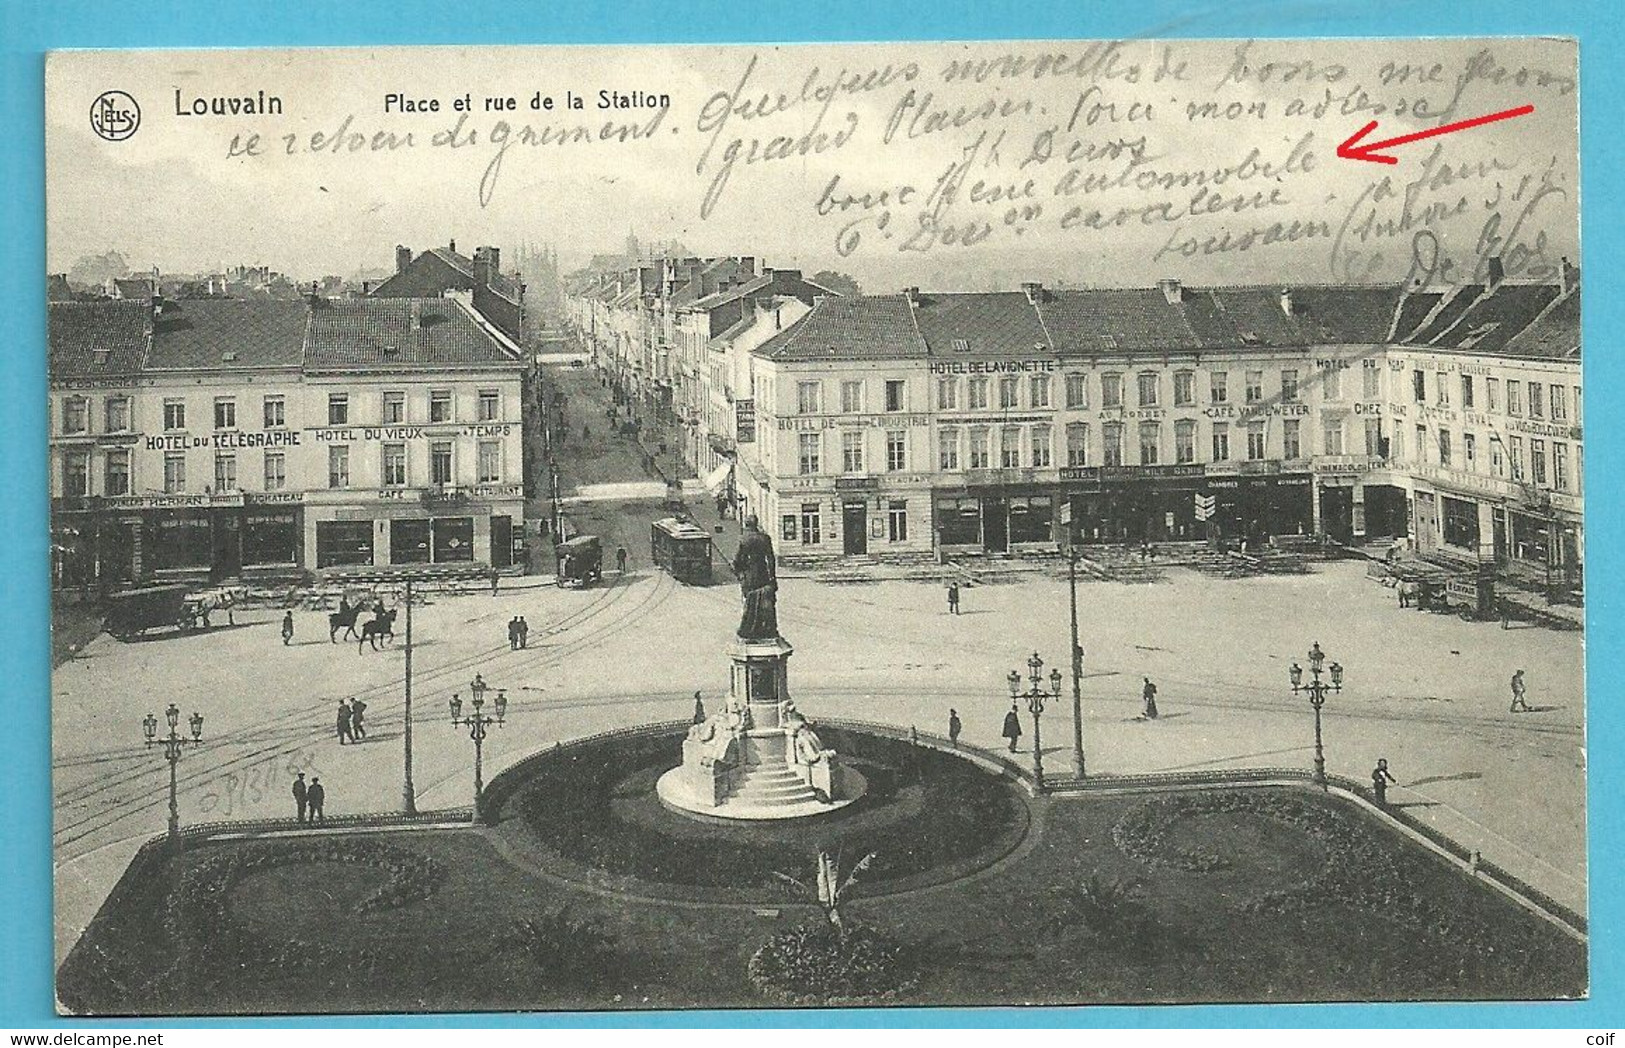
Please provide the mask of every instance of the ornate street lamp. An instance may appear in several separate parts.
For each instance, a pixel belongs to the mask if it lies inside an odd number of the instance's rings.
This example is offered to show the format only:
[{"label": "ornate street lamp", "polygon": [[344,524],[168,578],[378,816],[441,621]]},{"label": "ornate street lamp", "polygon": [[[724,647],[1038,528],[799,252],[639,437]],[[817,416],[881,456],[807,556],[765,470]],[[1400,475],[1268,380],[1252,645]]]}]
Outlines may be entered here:
[{"label": "ornate street lamp", "polygon": [[1036,652],[1027,661],[1030,686],[1025,692],[1021,690],[1021,675],[1015,670],[1011,670],[1007,677],[1011,698],[1015,700],[1025,700],[1029,712],[1033,718],[1033,760],[1036,787],[1041,793],[1045,787],[1042,759],[1041,720],[1046,700],[1060,698],[1062,683],[1062,675],[1059,669],[1052,670],[1048,678],[1051,687],[1047,690],[1043,687],[1045,678],[1042,672],[1044,662]]},{"label": "ornate street lamp", "polygon": [[483,772],[483,742],[487,735],[487,727],[494,723],[500,725],[504,723],[507,706],[505,689],[499,689],[493,704],[494,717],[483,712],[487,687],[480,676],[476,675],[473,687],[472,712],[465,717],[462,713],[463,700],[455,693],[449,701],[451,719],[454,727],[461,726],[468,727],[475,746],[474,785],[474,816],[476,823],[482,819]]},{"label": "ornate street lamp", "polygon": [[179,821],[177,783],[177,764],[186,746],[200,744],[203,727],[203,716],[195,711],[187,721],[192,735],[189,739],[179,733],[180,709],[172,702],[164,712],[169,731],[166,737],[158,734],[159,725],[157,717],[150,712],[143,720],[143,728],[146,746],[162,745],[165,758],[169,765],[169,796],[168,837],[171,845],[179,845]]},{"label": "ornate street lamp", "polygon": [[[1321,711],[1328,693],[1341,692],[1343,677],[1343,668],[1336,662],[1325,665],[1325,655],[1316,641],[1307,654],[1312,679],[1308,684],[1303,681],[1303,668],[1295,662],[1290,666],[1289,675],[1293,693],[1307,692],[1314,713],[1315,741],[1313,781],[1324,788],[1326,784],[1325,763],[1322,742]],[[1323,670],[1329,673],[1329,683],[1321,680]]]}]

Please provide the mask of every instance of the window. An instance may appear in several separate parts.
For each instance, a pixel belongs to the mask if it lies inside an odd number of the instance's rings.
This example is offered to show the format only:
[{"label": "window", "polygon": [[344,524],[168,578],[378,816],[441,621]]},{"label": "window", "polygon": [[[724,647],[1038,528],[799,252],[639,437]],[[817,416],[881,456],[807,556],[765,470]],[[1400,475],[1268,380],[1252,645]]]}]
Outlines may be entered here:
[{"label": "window", "polygon": [[1415,428],[1416,443],[1415,452],[1416,462],[1425,464],[1428,452],[1427,441],[1427,427],[1419,423]]},{"label": "window", "polygon": [[1140,461],[1141,465],[1155,465],[1159,463],[1160,440],[1160,424],[1153,422],[1142,422],[1139,427]]},{"label": "window", "polygon": [[1460,378],[1461,382],[1461,401],[1463,409],[1470,409],[1475,406],[1474,383],[1472,376],[1468,374],[1462,374]]},{"label": "window", "polygon": [[1362,398],[1366,400],[1376,400],[1381,398],[1381,371],[1377,361],[1369,360],[1363,361],[1362,374]]},{"label": "window", "polygon": [[1425,388],[1425,374],[1420,370],[1413,370],[1412,376],[1413,382],[1413,398],[1416,403],[1424,403],[1426,399]]},{"label": "window", "polygon": [[263,398],[263,414],[264,428],[269,429],[282,428],[286,426],[285,403],[284,397],[280,395],[268,395]]},{"label": "window", "polygon": [[863,399],[863,383],[860,379],[855,381],[841,381],[840,386],[841,409],[842,413],[860,413],[864,410]]},{"label": "window", "polygon": [[164,492],[169,493],[175,493],[184,492],[186,488],[186,461],[184,452],[166,452],[164,463]]},{"label": "window", "polygon": [[1486,410],[1493,412],[1500,410],[1500,380],[1492,377],[1485,377],[1485,404]]},{"label": "window", "polygon": [[237,425],[235,399],[230,397],[217,397],[214,401],[214,429],[219,430],[226,430],[235,429]]},{"label": "window", "polygon": [[1137,376],[1138,384],[1138,404],[1143,407],[1158,405],[1158,397],[1159,375],[1154,372],[1142,372]]},{"label": "window", "polygon": [[1281,403],[1295,403],[1298,398],[1298,372],[1294,369],[1284,369],[1281,374]]},{"label": "window", "polygon": [[285,487],[286,479],[285,453],[280,451],[265,451],[264,456],[263,470],[264,474],[264,490],[269,491],[281,490]]},{"label": "window", "polygon": [[452,395],[449,390],[432,390],[430,394],[429,419],[430,423],[440,423],[452,421],[453,417],[453,404]]},{"label": "window", "polygon": [[1326,369],[1322,378],[1322,399],[1332,401],[1341,400],[1341,377],[1342,371],[1340,363],[1334,361],[1332,366]]},{"label": "window", "polygon": [[974,470],[990,469],[991,462],[989,446],[989,431],[984,428],[972,428],[969,433],[969,467]]},{"label": "window", "polygon": [[84,451],[69,451],[64,455],[63,466],[63,481],[62,490],[65,497],[76,498],[88,495],[89,452]]},{"label": "window", "polygon": [[1102,408],[1120,408],[1122,404],[1122,375],[1114,373],[1106,373],[1101,376],[1102,394]]},{"label": "window", "polygon": [[989,381],[985,376],[968,379],[968,407],[973,410],[987,408],[989,403]]},{"label": "window", "polygon": [[1537,382],[1529,382],[1527,389],[1527,409],[1528,417],[1535,419],[1544,418],[1543,393],[1543,386]]},{"label": "window", "polygon": [[1476,471],[1476,435],[1472,433],[1464,433],[1462,439],[1464,468],[1469,471]]},{"label": "window", "polygon": [[1531,481],[1538,486],[1545,486],[1547,482],[1545,441],[1540,439],[1530,439]]},{"label": "window", "polygon": [[[1283,423],[1282,431],[1283,437],[1283,459],[1298,459],[1302,457],[1301,433],[1301,419],[1285,419]],[[1326,420],[1324,433],[1328,437],[1326,454],[1337,454],[1341,452],[1341,421]],[[1331,451],[1331,434],[1335,431],[1337,435],[1337,445],[1339,450],[1335,452]]]},{"label": "window", "polygon": [[1227,372],[1221,371],[1210,372],[1210,400],[1215,404],[1228,402],[1227,379]]},{"label": "window", "polygon": [[957,406],[957,400],[958,380],[953,378],[940,378],[937,383],[937,407],[942,410],[955,410]]},{"label": "window", "polygon": [[499,482],[502,478],[502,444],[498,441],[480,441],[477,447],[477,481],[484,484]]},{"label": "window", "polygon": [[1088,404],[1087,387],[1087,375],[1082,373],[1070,373],[1065,376],[1065,400],[1067,408],[1072,409],[1087,408]]},{"label": "window", "polygon": [[1122,463],[1123,426],[1118,423],[1107,423],[1102,426],[1103,452],[1103,465],[1110,467],[1120,467]]},{"label": "window", "polygon": [[1255,403],[1263,400],[1263,371],[1246,371],[1245,376],[1245,403]]},{"label": "window", "polygon": [[1188,406],[1194,404],[1194,372],[1188,371],[1177,371],[1174,375],[1174,405],[1179,406]]},{"label": "window", "polygon": [[1437,434],[1439,453],[1439,464],[1443,467],[1450,467],[1452,463],[1452,443],[1450,431],[1441,427]]},{"label": "window", "polygon": [[782,514],[781,519],[781,541],[788,542],[797,540],[797,516],[793,514]]},{"label": "window", "polygon": [[478,392],[477,407],[477,421],[486,422],[493,422],[498,420],[500,416],[500,397],[498,391],[490,390],[482,390]]},{"label": "window", "polygon": [[847,431],[842,433],[842,468],[844,473],[862,473],[864,469],[863,461],[864,435],[863,431]]},{"label": "window", "polygon": [[1051,449],[1052,435],[1051,427],[1047,425],[1040,425],[1032,428],[1029,434],[1031,451],[1030,462],[1034,468],[1048,468],[1052,463],[1052,453]]},{"label": "window", "polygon": [[[1344,418],[1323,418],[1322,430],[1323,444],[1323,455],[1344,455]],[[1286,428],[1288,447],[1285,454],[1285,458],[1297,458],[1301,457],[1298,447],[1296,420],[1287,420],[1293,424]]]},{"label": "window", "polygon": [[959,431],[955,429],[944,429],[939,432],[938,446],[939,450],[939,469],[943,471],[956,471],[960,468],[959,457]]},{"label": "window", "polygon": [[1006,376],[999,379],[999,408],[1004,409],[1013,409],[1019,407],[1019,379],[1013,376]]},{"label": "window", "polygon": [[804,503],[801,507],[800,517],[801,541],[804,545],[817,544],[821,543],[821,528],[820,505],[816,503]]},{"label": "window", "polygon": [[433,441],[430,446],[431,484],[443,486],[455,484],[454,461],[454,450],[452,441]]},{"label": "window", "polygon": [[1566,443],[1553,441],[1552,446],[1552,479],[1553,487],[1560,491],[1568,491],[1568,447]]},{"label": "window", "polygon": [[1195,462],[1194,444],[1196,427],[1195,421],[1185,420],[1175,422],[1176,463],[1183,464]]},{"label": "window", "polygon": [[904,471],[907,467],[907,434],[903,431],[889,431],[886,435],[886,454],[887,470],[893,472]]},{"label": "window", "polygon": [[812,475],[820,472],[821,435],[816,433],[804,433],[798,435],[799,461],[799,474],[804,475]]},{"label": "window", "polygon": [[1033,408],[1050,408],[1050,379],[1048,375],[1035,375],[1030,377],[1029,384],[1029,406]]},{"label": "window", "polygon": [[1446,374],[1442,372],[1435,372],[1435,386],[1437,403],[1441,406],[1447,406],[1450,402],[1450,392]]},{"label": "window", "polygon": [[87,398],[75,396],[66,398],[63,402],[63,432],[70,434],[85,433],[88,429],[88,411],[89,403]]},{"label": "window", "polygon": [[1522,388],[1521,383],[1509,380],[1506,385],[1506,414],[1513,417],[1519,417],[1523,416],[1522,399]]},{"label": "window", "polygon": [[[1508,439],[1508,450],[1511,467],[1511,474],[1514,481],[1522,481],[1525,474],[1523,448],[1523,438],[1514,436]],[[1507,387],[1510,395],[1513,386],[1510,382]]]},{"label": "window", "polygon": [[1404,445],[1404,432],[1403,428],[1395,427],[1389,440],[1389,459],[1395,461],[1403,460],[1405,450]]},{"label": "window", "polygon": [[186,426],[185,401],[177,398],[169,398],[164,401],[164,429],[169,430],[184,430]]},{"label": "window", "polygon": [[1366,418],[1364,427],[1365,433],[1365,455],[1372,457],[1379,457],[1383,455],[1382,444],[1382,431],[1381,420],[1376,418]]},{"label": "window", "polygon": [[1217,462],[1224,462],[1230,458],[1229,439],[1229,425],[1225,423],[1214,423],[1212,433],[1212,461]]},{"label": "window", "polygon": [[349,484],[349,447],[344,445],[331,445],[329,449],[329,487],[334,489],[347,488]]},{"label": "window", "polygon": [[889,540],[893,542],[907,541],[908,535],[908,518],[906,502],[891,502],[888,507],[888,532]]},{"label": "window", "polygon": [[1021,464],[1020,445],[1021,432],[1019,428],[1013,427],[1007,427],[1001,430],[1000,439],[1000,460],[1002,468],[1019,468]]},{"label": "window", "polygon": [[217,453],[215,457],[214,487],[216,492],[226,492],[235,490],[238,486],[237,479],[237,462],[235,454],[225,453]]},{"label": "window", "polygon": [[1577,423],[1581,421],[1582,415],[1581,386],[1572,386],[1573,398],[1573,415],[1574,419]]},{"label": "window", "polygon": [[131,427],[130,398],[125,396],[112,396],[107,398],[104,405],[105,423],[105,432],[116,433],[129,431]]},{"label": "window", "polygon": [[328,415],[328,426],[335,426],[347,425],[349,419],[348,404],[348,395],[341,393],[329,394]]},{"label": "window", "polygon": [[400,424],[406,422],[406,414],[405,393],[398,391],[387,391],[383,393],[382,405],[383,409],[382,420],[384,424]]},{"label": "window", "polygon": [[886,380],[885,387],[885,411],[890,412],[899,412],[906,410],[905,387],[905,380]]},{"label": "window", "polygon": [[1506,467],[1505,450],[1501,441],[1492,435],[1490,442],[1490,461],[1492,473],[1498,477],[1506,476]]},{"label": "window", "polygon": [[821,412],[821,384],[815,381],[797,383],[797,410],[799,414],[817,414]]},{"label": "window", "polygon": [[121,496],[130,494],[130,453],[128,449],[109,449],[106,453],[104,483],[103,493],[108,496]]},{"label": "window", "polygon": [[382,446],[382,486],[387,487],[402,487],[406,486],[407,462],[406,444],[401,443],[389,443]]},{"label": "window", "polygon": [[1568,415],[1566,391],[1565,386],[1554,384],[1549,387],[1550,394],[1548,403],[1550,411],[1550,418],[1554,421],[1565,421]]},{"label": "window", "polygon": [[1247,458],[1254,461],[1263,460],[1266,456],[1266,430],[1264,421],[1256,421],[1248,423],[1247,444]]},{"label": "window", "polygon": [[1084,423],[1071,423],[1066,426],[1066,441],[1067,449],[1066,464],[1070,467],[1081,467],[1087,465],[1088,455],[1088,425]]}]

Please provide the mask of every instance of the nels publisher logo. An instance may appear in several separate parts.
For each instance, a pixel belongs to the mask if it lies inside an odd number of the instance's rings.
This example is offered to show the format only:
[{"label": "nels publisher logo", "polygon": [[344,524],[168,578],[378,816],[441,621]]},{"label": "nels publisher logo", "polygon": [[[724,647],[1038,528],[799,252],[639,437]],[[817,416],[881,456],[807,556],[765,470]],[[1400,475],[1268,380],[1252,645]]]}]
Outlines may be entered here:
[{"label": "nels publisher logo", "polygon": [[93,102],[90,112],[90,121],[92,128],[98,136],[109,141],[121,141],[132,136],[140,125],[140,109],[133,97],[123,91],[111,90],[103,93]]}]

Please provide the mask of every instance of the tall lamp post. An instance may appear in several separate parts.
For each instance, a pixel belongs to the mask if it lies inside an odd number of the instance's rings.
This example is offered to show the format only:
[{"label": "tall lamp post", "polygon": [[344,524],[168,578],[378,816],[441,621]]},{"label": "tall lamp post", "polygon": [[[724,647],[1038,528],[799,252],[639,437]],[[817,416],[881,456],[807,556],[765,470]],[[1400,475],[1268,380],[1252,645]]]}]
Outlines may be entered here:
[{"label": "tall lamp post", "polygon": [[1069,581],[1072,660],[1073,750],[1074,773],[1078,779],[1086,778],[1086,769],[1083,736],[1081,692],[1084,653],[1079,640],[1077,605],[1077,569],[1080,553],[1073,545],[1069,550]]},{"label": "tall lamp post", "polygon": [[146,746],[162,745],[164,756],[169,765],[169,791],[168,838],[172,845],[178,844],[180,825],[179,820],[177,786],[177,764],[186,746],[200,744],[203,727],[203,716],[195,711],[188,720],[191,735],[189,739],[178,732],[180,711],[177,705],[170,703],[164,713],[169,730],[167,736],[158,736],[159,723],[156,716],[150,713],[144,718],[143,725]]},{"label": "tall lamp post", "polygon": [[500,724],[504,723],[507,704],[505,690],[499,689],[493,704],[494,717],[483,713],[484,697],[487,687],[480,677],[476,675],[472,703],[472,712],[465,717],[462,713],[462,699],[455,693],[449,701],[451,719],[454,727],[461,726],[469,728],[471,738],[475,745],[474,820],[478,822],[482,820],[483,770],[483,742],[487,735],[487,727],[492,723]]},{"label": "tall lamp post", "polygon": [[[1324,667],[1325,655],[1316,641],[1307,654],[1312,679],[1306,684],[1303,680],[1303,668],[1295,662],[1290,666],[1289,673],[1293,693],[1307,692],[1314,714],[1315,738],[1313,782],[1323,787],[1327,784],[1322,740],[1321,711],[1328,693],[1341,692],[1343,669],[1340,664],[1333,662]],[[1329,683],[1321,680],[1323,668],[1329,672]]]},{"label": "tall lamp post", "polygon": [[1025,700],[1029,712],[1033,718],[1033,760],[1036,787],[1041,793],[1045,787],[1042,759],[1041,718],[1046,700],[1058,698],[1061,694],[1062,675],[1059,669],[1052,670],[1049,676],[1050,690],[1044,690],[1043,661],[1036,651],[1027,661],[1030,686],[1025,692],[1021,690],[1021,677],[1017,670],[1011,670],[1006,678],[1012,699]]}]

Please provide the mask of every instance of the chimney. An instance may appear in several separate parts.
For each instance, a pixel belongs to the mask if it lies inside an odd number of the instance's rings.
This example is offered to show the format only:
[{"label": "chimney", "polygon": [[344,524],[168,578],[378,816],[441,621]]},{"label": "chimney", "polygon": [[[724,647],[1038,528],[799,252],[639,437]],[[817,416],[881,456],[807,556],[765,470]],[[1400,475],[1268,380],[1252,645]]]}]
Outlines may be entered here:
[{"label": "chimney", "polygon": [[362,286],[362,293],[363,297],[369,296],[371,292],[370,285],[370,281],[363,281]]},{"label": "chimney", "polygon": [[404,273],[409,267],[412,260],[412,253],[409,247],[402,245],[396,245],[395,252],[396,270],[397,274]]},{"label": "chimney", "polygon": [[741,256],[738,260],[739,266],[742,272],[747,276],[756,276],[756,265],[757,259],[753,256]]},{"label": "chimney", "polygon": [[487,247],[477,247],[472,260],[473,279],[476,287],[485,288],[491,285],[493,266],[492,249]]},{"label": "chimney", "polygon": [[1293,314],[1293,305],[1291,288],[1281,288],[1279,300],[1281,309],[1286,316],[1290,318]]},{"label": "chimney", "polygon": [[782,329],[782,307],[775,307],[774,312],[775,330],[778,330]]},{"label": "chimney", "polygon": [[1030,304],[1037,305],[1040,297],[1043,291],[1043,285],[1039,282],[1023,282],[1020,286],[1022,291]]},{"label": "chimney", "polygon": [[1579,269],[1571,264],[1567,258],[1560,258],[1559,277],[1560,294],[1565,295],[1579,287]]},{"label": "chimney", "polygon": [[456,253],[456,243],[453,237],[449,242],[448,250],[452,253]]},{"label": "chimney", "polygon": [[917,304],[920,291],[919,287],[915,286],[911,286],[903,288],[902,293],[910,304]]},{"label": "chimney", "polygon": [[1165,278],[1158,281],[1158,288],[1163,294],[1168,304],[1173,305],[1179,305],[1182,301],[1182,288],[1179,279]]},{"label": "chimney", "polygon": [[1487,288],[1492,291],[1504,281],[1504,265],[1499,255],[1487,258]]}]

